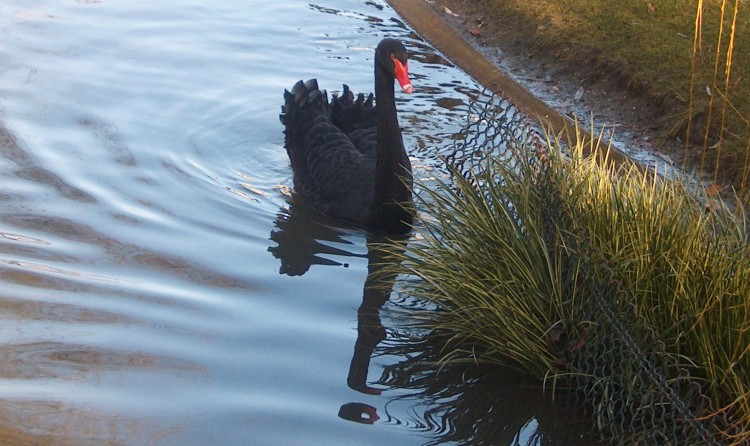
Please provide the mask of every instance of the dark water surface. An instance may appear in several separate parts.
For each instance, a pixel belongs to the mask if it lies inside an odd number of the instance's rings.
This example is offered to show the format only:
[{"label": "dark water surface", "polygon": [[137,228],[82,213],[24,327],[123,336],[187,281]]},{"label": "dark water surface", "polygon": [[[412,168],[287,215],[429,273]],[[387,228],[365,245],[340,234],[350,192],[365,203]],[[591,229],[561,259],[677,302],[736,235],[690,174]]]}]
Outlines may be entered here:
[{"label": "dark water surface", "polygon": [[[328,0],[313,5],[302,1],[172,0],[4,0],[0,6],[0,284],[0,444],[135,445],[420,445],[427,441],[466,442],[487,426],[502,427],[485,444],[506,444],[514,438],[539,443],[537,428],[557,413],[543,405],[535,388],[510,396],[523,383],[506,375],[472,377],[472,386],[456,387],[461,374],[434,376],[417,362],[404,367],[425,379],[390,387],[374,384],[387,366],[405,360],[398,348],[370,360],[369,350],[382,339],[382,330],[358,331],[358,320],[373,319],[386,296],[364,292],[368,269],[368,233],[323,219],[288,199],[291,176],[278,117],[283,91],[300,78],[316,77],[328,90],[340,90],[343,80],[355,91],[372,91],[372,50],[383,36],[402,38],[415,56],[410,65],[416,94],[398,99],[406,143],[419,177],[430,177],[437,152],[463,124],[468,97],[479,87],[408,30],[383,1]],[[440,416],[458,405],[469,413],[446,425]],[[506,392],[487,401],[485,388]],[[385,331],[396,324],[388,318]]]}]

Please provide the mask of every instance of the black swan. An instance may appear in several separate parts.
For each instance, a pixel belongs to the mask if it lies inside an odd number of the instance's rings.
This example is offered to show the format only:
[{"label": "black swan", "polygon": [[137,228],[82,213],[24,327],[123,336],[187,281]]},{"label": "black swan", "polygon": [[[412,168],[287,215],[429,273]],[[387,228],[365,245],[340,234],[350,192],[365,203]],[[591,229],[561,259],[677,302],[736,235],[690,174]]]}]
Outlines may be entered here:
[{"label": "black swan", "polygon": [[285,101],[280,118],[285,127],[285,145],[293,169],[295,195],[320,212],[379,232],[406,233],[410,231],[413,220],[413,206],[411,190],[411,166],[403,145],[394,96],[394,78],[398,80],[404,92],[411,94],[413,89],[408,76],[407,53],[401,42],[393,39],[383,39],[375,50],[375,106],[372,93],[366,98],[360,93],[356,99],[346,84],[340,97],[334,96],[329,104],[326,90],[320,90],[315,79],[297,82],[291,92],[284,90]]}]

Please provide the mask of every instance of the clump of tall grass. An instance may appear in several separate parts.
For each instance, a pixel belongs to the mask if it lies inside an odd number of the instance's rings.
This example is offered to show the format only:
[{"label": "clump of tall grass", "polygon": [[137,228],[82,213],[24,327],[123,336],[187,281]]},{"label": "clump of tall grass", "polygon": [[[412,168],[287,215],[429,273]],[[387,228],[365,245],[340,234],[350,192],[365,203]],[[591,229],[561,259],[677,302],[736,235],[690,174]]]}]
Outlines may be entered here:
[{"label": "clump of tall grass", "polygon": [[416,239],[403,251],[394,250],[393,268],[402,275],[402,291],[437,308],[412,315],[419,326],[436,329],[450,337],[441,362],[471,361],[509,365],[548,382],[560,383],[573,372],[565,361],[568,353],[585,351],[587,329],[597,322],[584,319],[582,309],[592,296],[582,284],[601,279],[601,268],[606,268],[609,279],[617,281],[622,292],[611,299],[626,299],[670,354],[691,367],[691,375],[699,379],[715,410],[704,417],[722,416],[719,435],[734,445],[750,442],[750,251],[743,211],[733,213],[722,206],[706,206],[707,194],[628,166],[615,168],[605,161],[582,157],[583,144],[579,144],[570,158],[562,155],[555,140],[551,142],[541,158],[512,165],[488,160],[481,173],[455,174],[455,183],[438,182],[425,188],[420,205],[423,215]]}]

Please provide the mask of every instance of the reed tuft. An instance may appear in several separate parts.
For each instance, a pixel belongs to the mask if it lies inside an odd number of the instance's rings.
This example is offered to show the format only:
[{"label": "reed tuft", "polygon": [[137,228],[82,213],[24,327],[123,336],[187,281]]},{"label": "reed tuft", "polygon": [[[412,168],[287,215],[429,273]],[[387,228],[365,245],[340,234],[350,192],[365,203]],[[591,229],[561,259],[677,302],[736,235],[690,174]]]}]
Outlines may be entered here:
[{"label": "reed tuft", "polygon": [[626,300],[668,353],[685,365],[711,401],[712,412],[699,415],[719,419],[716,435],[732,445],[750,443],[750,252],[744,210],[719,204],[706,192],[629,167],[615,168],[605,162],[583,157],[583,143],[569,157],[562,154],[556,140],[550,139],[543,158],[513,165],[489,160],[480,173],[453,172],[456,183],[432,182],[419,199],[422,217],[414,241],[392,250],[392,262],[385,271],[401,274],[400,291],[427,304],[429,309],[409,315],[418,327],[436,330],[449,336],[441,363],[470,361],[510,366],[545,381],[556,389],[578,372],[567,362],[571,354],[586,352],[588,331],[597,321],[587,319],[584,311],[602,278],[617,282],[620,294],[611,296],[612,301]]}]

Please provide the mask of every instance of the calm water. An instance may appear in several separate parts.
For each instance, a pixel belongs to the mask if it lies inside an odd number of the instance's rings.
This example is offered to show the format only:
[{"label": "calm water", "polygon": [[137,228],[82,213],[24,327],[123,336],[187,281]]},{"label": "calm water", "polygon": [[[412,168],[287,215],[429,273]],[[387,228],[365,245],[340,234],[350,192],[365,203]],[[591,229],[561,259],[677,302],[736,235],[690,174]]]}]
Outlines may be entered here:
[{"label": "calm water", "polygon": [[[413,34],[384,2],[332,0],[311,4],[301,1],[4,0],[0,6],[0,198],[0,444],[126,445],[419,445],[427,442],[505,444],[513,440],[562,445],[553,439],[578,435],[556,427],[569,423],[535,390],[510,375],[476,371],[467,384],[456,386],[468,375],[440,373],[404,359],[428,355],[435,347],[398,338],[397,320],[376,316],[386,296],[368,291],[368,233],[327,221],[290,200],[291,175],[278,118],[283,90],[301,78],[315,77],[332,92],[346,81],[354,91],[372,91],[372,51],[382,36],[402,38],[415,56],[410,65],[416,94],[398,99],[406,143],[419,177],[430,177],[438,151],[463,124],[468,96],[479,87]],[[384,329],[392,339],[381,344]]]}]

